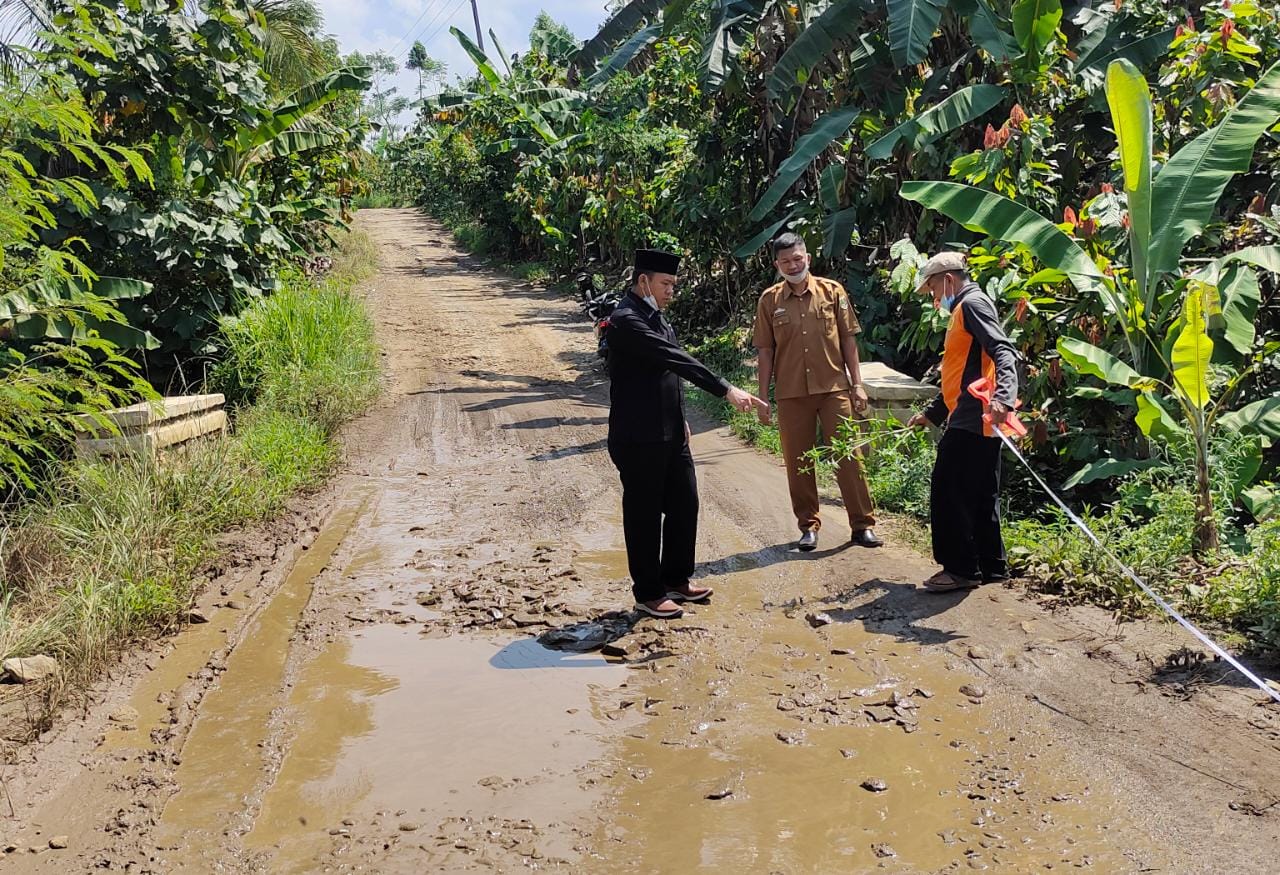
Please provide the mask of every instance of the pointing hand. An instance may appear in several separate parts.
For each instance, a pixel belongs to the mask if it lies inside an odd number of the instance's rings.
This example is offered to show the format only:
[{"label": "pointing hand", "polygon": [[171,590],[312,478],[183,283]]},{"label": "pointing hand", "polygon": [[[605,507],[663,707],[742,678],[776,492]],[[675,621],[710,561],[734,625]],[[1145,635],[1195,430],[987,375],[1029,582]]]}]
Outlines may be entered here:
[{"label": "pointing hand", "polygon": [[736,409],[742,412],[747,412],[754,407],[768,410],[768,404],[759,398],[732,385],[725,396],[727,401]]}]

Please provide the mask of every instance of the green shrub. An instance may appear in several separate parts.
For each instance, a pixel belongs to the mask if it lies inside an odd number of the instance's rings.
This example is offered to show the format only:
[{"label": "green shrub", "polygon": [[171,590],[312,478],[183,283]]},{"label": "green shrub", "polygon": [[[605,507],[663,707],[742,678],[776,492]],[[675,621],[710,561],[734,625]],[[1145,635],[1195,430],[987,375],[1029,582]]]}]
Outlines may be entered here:
[{"label": "green shrub", "polygon": [[314,287],[297,274],[287,277],[278,293],[259,301],[237,317],[226,320],[223,329],[228,351],[225,361],[216,368],[211,382],[239,403],[252,401],[274,410],[313,420],[330,435],[344,421],[363,410],[377,389],[378,367],[373,325],[361,301],[339,281],[328,281]]}]

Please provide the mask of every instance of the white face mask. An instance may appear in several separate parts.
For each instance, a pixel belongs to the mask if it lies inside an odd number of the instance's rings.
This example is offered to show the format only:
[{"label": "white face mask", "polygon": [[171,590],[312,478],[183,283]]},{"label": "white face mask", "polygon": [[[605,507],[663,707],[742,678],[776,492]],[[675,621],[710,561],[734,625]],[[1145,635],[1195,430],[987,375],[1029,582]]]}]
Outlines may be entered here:
[{"label": "white face mask", "polygon": [[642,300],[643,300],[656,311],[660,309],[657,301],[653,296],[650,289],[647,284],[639,289]]},{"label": "white face mask", "polygon": [[804,282],[808,279],[810,272],[808,268],[805,268],[800,274],[791,275],[783,274],[784,279],[790,283],[798,285]]}]

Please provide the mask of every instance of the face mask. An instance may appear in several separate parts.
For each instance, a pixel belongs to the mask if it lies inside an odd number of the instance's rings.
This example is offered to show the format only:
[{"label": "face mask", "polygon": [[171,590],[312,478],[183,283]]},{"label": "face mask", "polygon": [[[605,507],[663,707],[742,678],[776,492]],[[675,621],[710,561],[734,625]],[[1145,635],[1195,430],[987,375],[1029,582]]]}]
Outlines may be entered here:
[{"label": "face mask", "polygon": [[647,286],[640,289],[642,300],[643,300],[656,311],[659,307],[656,299],[652,296],[651,291]]},{"label": "face mask", "polygon": [[791,275],[783,274],[785,280],[793,284],[800,284],[806,281],[809,276],[810,272],[808,268],[805,268],[800,274]]},{"label": "face mask", "polygon": [[940,300],[940,309],[950,312],[951,310],[956,298],[954,294],[946,295]]}]

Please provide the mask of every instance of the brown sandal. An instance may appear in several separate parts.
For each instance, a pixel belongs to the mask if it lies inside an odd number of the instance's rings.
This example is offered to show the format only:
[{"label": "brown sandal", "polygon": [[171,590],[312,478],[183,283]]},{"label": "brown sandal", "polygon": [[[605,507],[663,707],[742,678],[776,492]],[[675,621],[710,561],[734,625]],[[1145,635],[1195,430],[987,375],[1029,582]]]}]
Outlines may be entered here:
[{"label": "brown sandal", "polygon": [[949,592],[978,587],[981,583],[981,579],[961,577],[950,572],[943,570],[924,581],[923,585],[925,589],[931,592]]}]

